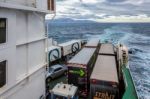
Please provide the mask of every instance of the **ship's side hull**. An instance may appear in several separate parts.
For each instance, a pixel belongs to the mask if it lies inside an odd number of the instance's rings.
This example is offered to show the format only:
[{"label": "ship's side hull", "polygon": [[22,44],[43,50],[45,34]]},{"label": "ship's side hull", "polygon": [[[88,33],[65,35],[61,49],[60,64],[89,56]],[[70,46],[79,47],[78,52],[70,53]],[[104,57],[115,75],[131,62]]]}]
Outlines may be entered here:
[{"label": "ship's side hull", "polygon": [[1,87],[0,88],[0,99],[38,99],[41,97],[45,96],[45,68],[47,64],[46,57],[45,49],[46,47],[45,28],[45,24],[44,22],[45,18],[45,14],[43,13],[35,13],[31,11],[26,11],[11,9],[5,8],[1,8],[0,6],[0,18],[5,18],[7,22],[6,23],[6,42],[2,44],[0,44],[0,62],[5,60],[6,62],[6,83]]}]

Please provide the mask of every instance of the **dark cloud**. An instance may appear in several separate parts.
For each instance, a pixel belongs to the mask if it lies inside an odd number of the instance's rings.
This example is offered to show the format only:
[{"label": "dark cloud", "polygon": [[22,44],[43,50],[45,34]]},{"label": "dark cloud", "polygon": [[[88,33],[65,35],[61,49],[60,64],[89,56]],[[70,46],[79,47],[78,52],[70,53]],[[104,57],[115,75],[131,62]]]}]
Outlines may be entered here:
[{"label": "dark cloud", "polygon": [[60,17],[67,17],[81,19],[95,19],[93,18],[97,19],[109,16],[122,16],[120,15],[126,16],[130,16],[145,15],[150,16],[150,8],[149,10],[150,5],[150,1],[146,0],[113,0],[93,0],[97,2],[95,3],[90,3],[90,0],[84,1],[85,2],[80,2],[80,0],[59,0],[57,7],[57,15]]}]

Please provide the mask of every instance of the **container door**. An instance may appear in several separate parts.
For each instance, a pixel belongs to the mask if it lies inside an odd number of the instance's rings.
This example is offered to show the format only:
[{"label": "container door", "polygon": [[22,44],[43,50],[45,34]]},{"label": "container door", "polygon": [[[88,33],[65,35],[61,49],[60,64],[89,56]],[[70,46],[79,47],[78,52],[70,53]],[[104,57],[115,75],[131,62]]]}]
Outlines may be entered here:
[{"label": "container door", "polygon": [[94,84],[91,84],[91,88],[90,91],[91,95],[90,93],[91,99],[119,99],[118,94],[118,89],[116,88],[103,86]]},{"label": "container door", "polygon": [[80,92],[81,91],[85,91],[87,88],[87,73],[85,69],[81,68],[69,67],[68,70],[68,83],[70,84],[74,84],[72,85],[78,86]]}]

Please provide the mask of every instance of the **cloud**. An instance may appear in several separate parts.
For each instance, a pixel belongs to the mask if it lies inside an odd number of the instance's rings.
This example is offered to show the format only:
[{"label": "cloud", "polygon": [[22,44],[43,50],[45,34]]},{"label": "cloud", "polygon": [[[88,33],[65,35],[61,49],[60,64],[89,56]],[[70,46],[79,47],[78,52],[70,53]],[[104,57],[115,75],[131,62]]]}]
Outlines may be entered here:
[{"label": "cloud", "polygon": [[112,2],[123,2],[127,0],[107,0],[105,1]]},{"label": "cloud", "polygon": [[139,15],[133,16],[125,15],[121,15],[119,16],[109,16],[102,19],[98,19],[95,21],[100,22],[150,22],[150,17],[149,17],[146,15]]},{"label": "cloud", "polygon": [[[140,18],[149,18],[150,16],[150,10],[149,8],[150,4],[150,0],[57,0],[57,12],[57,17],[55,18],[63,18],[80,19],[78,20],[83,19],[96,20],[108,18],[113,16],[114,17],[125,19],[125,17],[131,19],[131,16],[133,20],[133,17],[138,20],[140,16]],[[50,18],[50,16],[49,14],[47,18]]]},{"label": "cloud", "polygon": [[[97,3],[99,2],[96,0],[80,0],[81,2],[88,3]],[[100,2],[101,2],[103,1],[98,1]]]}]

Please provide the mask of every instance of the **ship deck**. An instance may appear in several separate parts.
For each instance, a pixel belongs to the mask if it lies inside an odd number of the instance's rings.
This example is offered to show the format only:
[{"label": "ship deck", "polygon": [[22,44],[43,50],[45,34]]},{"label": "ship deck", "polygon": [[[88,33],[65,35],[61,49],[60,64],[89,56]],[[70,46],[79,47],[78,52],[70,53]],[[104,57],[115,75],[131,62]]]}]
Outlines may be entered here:
[{"label": "ship deck", "polygon": [[50,91],[53,87],[54,89],[54,86],[58,83],[62,82],[66,84],[67,84],[67,77],[64,75],[62,75],[62,76],[52,80],[49,84],[49,89]]},{"label": "ship deck", "polygon": [[[124,76],[126,80],[126,89],[122,99],[138,99],[135,87],[133,81],[132,77],[130,73],[129,69],[124,67],[123,70]],[[132,93],[132,94],[131,95],[131,93]]]}]

